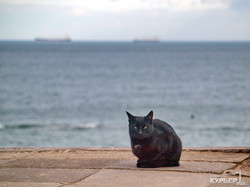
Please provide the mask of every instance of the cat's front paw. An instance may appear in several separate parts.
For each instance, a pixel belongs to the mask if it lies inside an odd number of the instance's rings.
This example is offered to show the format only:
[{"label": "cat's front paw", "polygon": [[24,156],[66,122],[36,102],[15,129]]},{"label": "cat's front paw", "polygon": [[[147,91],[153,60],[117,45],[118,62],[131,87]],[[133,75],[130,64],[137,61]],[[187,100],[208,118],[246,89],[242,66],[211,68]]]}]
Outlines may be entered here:
[{"label": "cat's front paw", "polygon": [[141,163],[137,162],[137,166],[136,164],[137,168],[141,168]]},{"label": "cat's front paw", "polygon": [[139,163],[137,163],[137,168],[149,168],[149,166],[145,164]]},{"label": "cat's front paw", "polygon": [[150,166],[148,166],[146,161],[142,160],[138,160],[137,163],[137,167],[140,168],[147,168]]},{"label": "cat's front paw", "polygon": [[139,153],[141,152],[141,150],[142,146],[138,144],[136,145],[134,145],[134,150]]}]

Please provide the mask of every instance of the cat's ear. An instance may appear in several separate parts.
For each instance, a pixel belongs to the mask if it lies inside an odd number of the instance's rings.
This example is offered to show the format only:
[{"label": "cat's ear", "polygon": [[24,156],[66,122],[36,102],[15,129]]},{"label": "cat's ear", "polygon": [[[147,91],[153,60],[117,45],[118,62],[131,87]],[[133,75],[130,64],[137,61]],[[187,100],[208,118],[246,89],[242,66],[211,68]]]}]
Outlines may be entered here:
[{"label": "cat's ear", "polygon": [[150,111],[149,113],[145,118],[151,122],[152,124],[153,116],[153,111]]},{"label": "cat's ear", "polygon": [[129,120],[127,121],[131,122],[135,121],[135,117],[133,115],[126,111],[127,115]]}]

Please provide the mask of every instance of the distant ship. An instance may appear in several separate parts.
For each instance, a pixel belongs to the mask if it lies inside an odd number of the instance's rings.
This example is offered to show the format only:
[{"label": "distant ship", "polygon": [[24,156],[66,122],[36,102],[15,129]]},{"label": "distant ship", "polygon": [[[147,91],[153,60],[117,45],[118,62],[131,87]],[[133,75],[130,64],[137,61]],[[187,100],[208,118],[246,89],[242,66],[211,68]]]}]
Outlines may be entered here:
[{"label": "distant ship", "polygon": [[71,42],[71,41],[70,37],[66,36],[67,37],[59,38],[49,38],[39,37],[35,38],[35,41],[38,42]]},{"label": "distant ship", "polygon": [[159,43],[160,42],[159,38],[155,37],[153,38],[141,38],[135,39],[134,38],[133,43]]}]

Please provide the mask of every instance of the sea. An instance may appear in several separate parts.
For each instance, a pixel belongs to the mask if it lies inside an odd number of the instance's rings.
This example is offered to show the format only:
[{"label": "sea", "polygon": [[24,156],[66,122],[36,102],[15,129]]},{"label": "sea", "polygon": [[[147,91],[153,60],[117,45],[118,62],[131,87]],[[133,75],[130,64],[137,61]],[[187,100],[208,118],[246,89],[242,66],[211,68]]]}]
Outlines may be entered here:
[{"label": "sea", "polygon": [[146,116],[152,109],[154,112],[154,118],[163,120],[171,125],[181,139],[184,147],[245,146],[250,146],[250,42],[135,42],[60,42],[0,41],[0,147],[126,147],[130,146],[128,127],[127,111],[136,116]]}]

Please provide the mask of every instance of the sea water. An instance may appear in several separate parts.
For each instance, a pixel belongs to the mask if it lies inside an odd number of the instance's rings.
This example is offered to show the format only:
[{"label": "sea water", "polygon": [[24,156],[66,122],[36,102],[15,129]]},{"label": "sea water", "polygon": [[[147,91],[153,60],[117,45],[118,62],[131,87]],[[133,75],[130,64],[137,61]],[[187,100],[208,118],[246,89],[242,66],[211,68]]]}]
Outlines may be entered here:
[{"label": "sea water", "polygon": [[83,147],[129,146],[128,123],[125,111],[141,116],[146,115],[153,109],[155,117],[170,123],[182,140],[184,146],[250,146],[250,43],[224,42],[185,42],[136,43],[124,42],[75,42],[63,43],[11,42],[1,41],[0,46],[0,147]]}]

